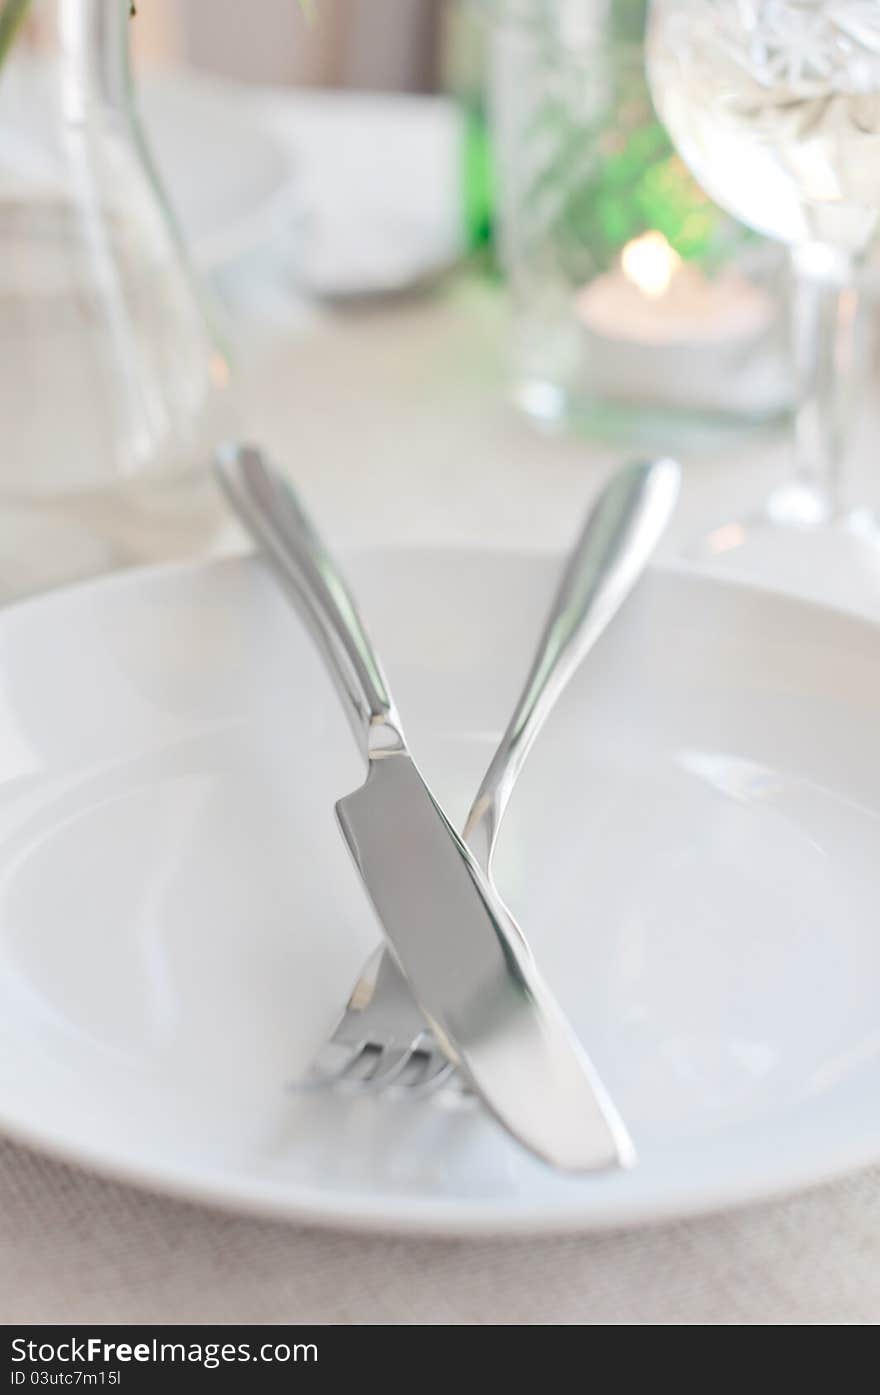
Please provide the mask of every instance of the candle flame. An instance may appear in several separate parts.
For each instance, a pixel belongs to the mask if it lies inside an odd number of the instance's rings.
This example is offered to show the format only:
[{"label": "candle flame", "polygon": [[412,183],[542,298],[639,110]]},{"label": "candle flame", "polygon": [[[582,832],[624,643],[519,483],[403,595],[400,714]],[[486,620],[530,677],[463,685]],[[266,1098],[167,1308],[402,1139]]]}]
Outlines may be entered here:
[{"label": "candle flame", "polygon": [[219,388],[226,387],[230,381],[230,368],[228,360],[218,351],[214,351],[211,355],[208,362],[208,374],[213,385]]},{"label": "candle flame", "polygon": [[621,267],[624,274],[642,293],[651,298],[659,298],[668,290],[673,276],[681,260],[662,233],[658,231],[649,231],[627,242],[621,253]]}]

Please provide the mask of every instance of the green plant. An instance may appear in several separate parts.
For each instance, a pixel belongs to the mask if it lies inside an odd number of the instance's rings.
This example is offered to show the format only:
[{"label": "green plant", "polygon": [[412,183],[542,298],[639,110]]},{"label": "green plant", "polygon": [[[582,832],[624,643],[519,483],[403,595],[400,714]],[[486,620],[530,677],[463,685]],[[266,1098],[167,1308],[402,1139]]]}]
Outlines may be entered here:
[{"label": "green plant", "polygon": [[32,0],[5,0],[0,15],[0,65],[2,65],[24,19]]},{"label": "green plant", "polygon": [[611,10],[610,40],[591,57],[567,51],[550,28],[543,32],[537,25],[532,35],[535,90],[539,93],[534,113],[524,129],[520,161],[528,174],[520,196],[523,203],[522,223],[536,252],[545,260],[549,255],[568,279],[583,280],[613,265],[623,244],[649,230],[660,231],[678,254],[709,269],[728,260],[731,242],[746,235],[712,204],[687,171],[653,109],[644,75],[641,46],[646,0],[616,0]]}]

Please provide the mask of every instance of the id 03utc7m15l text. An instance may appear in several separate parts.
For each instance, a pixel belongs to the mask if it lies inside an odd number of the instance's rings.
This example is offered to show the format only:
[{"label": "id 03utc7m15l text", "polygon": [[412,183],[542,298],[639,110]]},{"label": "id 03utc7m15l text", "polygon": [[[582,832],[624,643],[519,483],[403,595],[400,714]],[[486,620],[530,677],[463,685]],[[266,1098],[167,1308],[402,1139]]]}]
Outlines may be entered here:
[{"label": "id 03utc7m15l text", "polygon": [[25,1370],[15,1370],[10,1373],[10,1380],[13,1385],[47,1386],[52,1385],[117,1385],[120,1381],[120,1370],[83,1371],[76,1369],[70,1371],[54,1372],[37,1369]]}]

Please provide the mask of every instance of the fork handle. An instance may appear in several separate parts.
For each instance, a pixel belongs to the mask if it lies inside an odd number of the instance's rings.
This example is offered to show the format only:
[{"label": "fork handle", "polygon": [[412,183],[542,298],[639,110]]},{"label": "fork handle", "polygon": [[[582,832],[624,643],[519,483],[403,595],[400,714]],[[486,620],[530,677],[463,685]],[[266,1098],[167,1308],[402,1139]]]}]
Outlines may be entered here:
[{"label": "fork handle", "polygon": [[635,585],[670,520],[680,489],[680,467],[670,459],[628,465],[613,475],[592,508],[562,576],[524,686],[509,723],[475,796],[462,835],[482,869],[488,873],[500,822],[517,779],[535,739],[568,682]]},{"label": "fork handle", "polygon": [[401,724],[384,674],[348,586],[307,515],[292,485],[255,447],[233,443],[220,448],[215,458],[215,473],[229,501],[249,533],[258,542],[266,558],[313,633],[337,685],[357,741],[368,759],[403,747],[404,741]]}]

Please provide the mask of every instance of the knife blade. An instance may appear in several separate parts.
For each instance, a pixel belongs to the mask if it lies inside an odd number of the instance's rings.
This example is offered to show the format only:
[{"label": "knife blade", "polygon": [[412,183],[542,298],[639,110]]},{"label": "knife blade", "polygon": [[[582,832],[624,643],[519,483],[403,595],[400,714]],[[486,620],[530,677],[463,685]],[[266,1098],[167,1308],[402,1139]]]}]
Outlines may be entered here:
[{"label": "knife blade", "polygon": [[335,805],[340,825],[389,944],[437,1038],[496,1118],[530,1150],[563,1170],[580,1171],[612,1167],[632,1160],[630,1142],[596,1073],[543,982],[510,913],[452,827],[408,754],[402,751],[372,762],[365,784]]}]

